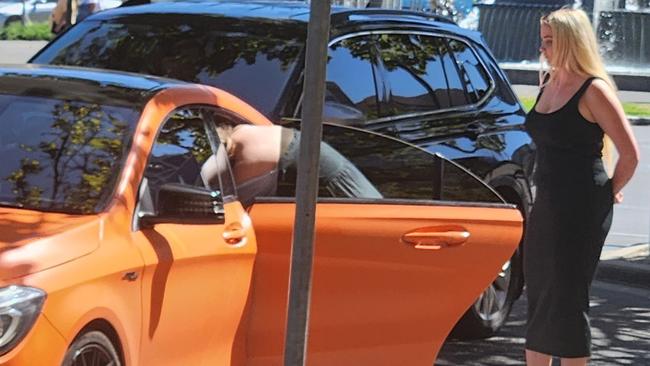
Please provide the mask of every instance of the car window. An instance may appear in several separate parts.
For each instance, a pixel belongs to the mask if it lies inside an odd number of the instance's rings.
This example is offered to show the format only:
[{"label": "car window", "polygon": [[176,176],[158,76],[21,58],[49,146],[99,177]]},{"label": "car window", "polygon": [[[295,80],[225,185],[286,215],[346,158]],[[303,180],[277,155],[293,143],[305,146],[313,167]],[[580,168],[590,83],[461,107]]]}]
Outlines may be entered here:
[{"label": "car window", "polygon": [[266,115],[272,115],[280,103],[283,93],[302,57],[303,42],[300,37],[304,33],[296,30],[294,26],[272,23],[265,26],[262,20],[250,24],[243,20],[192,15],[158,14],[143,16],[127,16],[107,22],[87,20],[70,29],[30,62],[46,64],[82,66],[133,72],[166,77],[215,86],[238,96]]},{"label": "car window", "polygon": [[458,107],[466,105],[470,103],[466,94],[464,85],[459,73],[458,67],[450,49],[448,45],[441,47],[441,54],[443,67],[449,87],[449,97],[451,106]]},{"label": "car window", "polygon": [[369,36],[359,36],[345,39],[335,43],[329,48],[326,80],[325,109],[339,109],[330,112],[330,114],[338,112],[344,116],[354,114],[354,110],[360,112],[366,120],[377,118],[377,99],[373,67],[376,63]]},{"label": "car window", "polygon": [[[385,199],[417,199],[468,202],[503,202],[495,192],[480,180],[456,164],[445,159],[438,155],[431,154],[417,147],[389,137],[354,128],[325,124],[323,128],[323,141],[338,151],[358,168],[377,189]],[[295,196],[295,171],[283,177],[279,185],[279,195],[291,197]],[[333,197],[331,193],[320,188],[319,197]]]},{"label": "car window", "polygon": [[[410,34],[383,34],[377,36],[377,47],[384,70],[384,79],[389,91],[389,97],[387,101],[380,104],[381,115],[385,117],[412,113],[432,111],[467,105],[475,101],[467,96],[465,85],[458,66],[446,38],[428,35]],[[452,45],[458,48],[465,43],[453,41]],[[470,60],[468,55],[462,54],[463,59]],[[475,57],[471,62],[478,63]]]},{"label": "car window", "polygon": [[133,132],[139,116],[139,111],[129,108],[57,99],[0,94],[0,155],[2,159],[0,166],[0,204],[49,211],[59,211],[77,214],[95,213],[101,211],[110,200],[130,146]]},{"label": "car window", "polygon": [[388,101],[380,106],[382,116],[391,116],[422,111],[436,110],[448,105],[448,99],[438,100],[438,95],[427,79],[427,72],[436,72],[436,61],[440,61],[437,50],[432,47],[426,47],[432,44],[423,44],[417,35],[397,34],[383,34],[377,36],[377,47],[384,71],[384,77],[389,89],[389,96]]},{"label": "car window", "polygon": [[486,70],[484,68],[469,45],[463,42],[452,39],[449,42],[449,46],[453,51],[458,64],[466,86],[469,99],[471,103],[475,103],[482,99],[488,91],[490,87],[490,80]]},{"label": "car window", "polygon": [[211,188],[216,190],[220,187],[211,187],[201,179],[201,168],[213,153],[202,113],[199,109],[184,109],[176,111],[163,125],[152,148],[144,175],[155,208],[158,189],[164,184],[173,183],[197,187]]}]

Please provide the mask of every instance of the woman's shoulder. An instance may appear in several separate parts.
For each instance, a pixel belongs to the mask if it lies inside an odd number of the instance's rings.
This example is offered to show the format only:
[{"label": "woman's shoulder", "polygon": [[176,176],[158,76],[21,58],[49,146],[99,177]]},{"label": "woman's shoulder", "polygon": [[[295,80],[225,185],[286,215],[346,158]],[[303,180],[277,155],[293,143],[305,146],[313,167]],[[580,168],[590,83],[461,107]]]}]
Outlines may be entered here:
[{"label": "woman's shoulder", "polygon": [[585,93],[585,99],[589,104],[594,103],[601,103],[608,100],[613,97],[617,97],[615,93],[611,86],[604,80],[600,78],[594,78],[586,89],[584,95]]}]

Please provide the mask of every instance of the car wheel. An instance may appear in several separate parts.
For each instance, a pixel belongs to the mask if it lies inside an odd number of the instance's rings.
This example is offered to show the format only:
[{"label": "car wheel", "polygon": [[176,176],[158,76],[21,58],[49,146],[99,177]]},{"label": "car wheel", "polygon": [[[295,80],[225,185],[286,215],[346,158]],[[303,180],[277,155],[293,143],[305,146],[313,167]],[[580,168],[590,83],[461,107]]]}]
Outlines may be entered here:
[{"label": "car wheel", "polygon": [[513,255],[509,261],[504,264],[496,279],[492,283],[479,297],[471,307],[466,312],[456,325],[451,334],[452,338],[467,339],[485,338],[494,334],[505,322],[511,310],[513,304],[520,294],[523,285],[522,257],[520,248]]},{"label": "car wheel", "polygon": [[[492,283],[466,312],[453,329],[450,336],[454,338],[467,339],[485,338],[491,336],[505,323],[514,303],[522,293],[524,284],[522,243],[518,248],[509,261],[504,264],[496,278]],[[522,200],[514,193],[497,189],[506,201],[516,204],[526,223],[530,207],[530,204],[522,204]]]},{"label": "car wheel", "polygon": [[100,331],[89,331],[78,337],[71,345],[66,353],[62,366],[121,366],[120,358],[115,347],[108,337]]},{"label": "car wheel", "polygon": [[23,21],[21,17],[15,16],[11,16],[13,17],[9,17],[5,22],[4,27],[8,27],[13,24],[23,24]]}]

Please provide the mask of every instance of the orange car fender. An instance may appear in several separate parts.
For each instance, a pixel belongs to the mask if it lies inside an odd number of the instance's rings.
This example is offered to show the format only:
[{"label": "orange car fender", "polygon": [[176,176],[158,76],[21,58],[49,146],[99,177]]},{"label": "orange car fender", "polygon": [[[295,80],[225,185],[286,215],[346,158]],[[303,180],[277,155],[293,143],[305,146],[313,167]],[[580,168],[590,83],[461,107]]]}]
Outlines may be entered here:
[{"label": "orange car fender", "polygon": [[[140,320],[140,300],[136,297],[135,301],[120,298],[119,292],[113,289],[121,280],[115,276],[109,276],[55,291],[49,293],[42,312],[49,320],[66,341],[64,352],[87,325],[96,320],[103,320],[109,323],[116,332],[120,342],[119,346],[123,351],[126,365],[135,365],[139,346]],[[51,276],[58,268],[41,274]],[[139,293],[139,284],[133,284],[137,289]],[[137,311],[129,316],[133,311],[134,304]],[[79,268],[90,267],[85,265]]]},{"label": "orange car fender", "polygon": [[139,347],[142,311],[141,304],[141,284],[139,279],[133,280],[126,277],[126,273],[134,273],[136,277],[142,272],[142,258],[136,247],[127,240],[130,226],[123,224],[131,221],[120,219],[119,207],[114,207],[115,215],[109,214],[101,215],[98,219],[99,230],[90,230],[83,235],[67,237],[65,232],[55,239],[62,241],[71,240],[93,240],[100,241],[99,248],[94,252],[72,261],[45,271],[35,273],[13,283],[45,289],[49,292],[42,311],[67,342],[66,349],[82,329],[94,320],[102,319],[108,322],[118,335],[127,365],[136,365]]},{"label": "orange car fender", "polygon": [[0,365],[7,366],[48,365],[60,365],[62,361],[68,344],[58,331],[53,326],[45,316],[40,316],[25,339],[12,350],[6,354],[0,357]]}]

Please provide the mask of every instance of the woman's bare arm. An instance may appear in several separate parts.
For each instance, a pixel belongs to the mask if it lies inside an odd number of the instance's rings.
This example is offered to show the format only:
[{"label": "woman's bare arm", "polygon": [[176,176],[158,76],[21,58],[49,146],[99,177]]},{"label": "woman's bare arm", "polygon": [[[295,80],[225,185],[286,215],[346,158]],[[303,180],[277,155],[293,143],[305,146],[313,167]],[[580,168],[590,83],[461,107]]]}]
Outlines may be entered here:
[{"label": "woman's bare arm", "polygon": [[605,81],[598,79],[592,82],[584,97],[586,106],[605,133],[613,141],[619,156],[617,160],[612,178],[612,188],[616,203],[622,202],[622,195],[621,190],[631,179],[638,164],[640,154],[637,142],[633,134],[632,129],[626,117],[621,104],[618,99],[614,91]]}]

